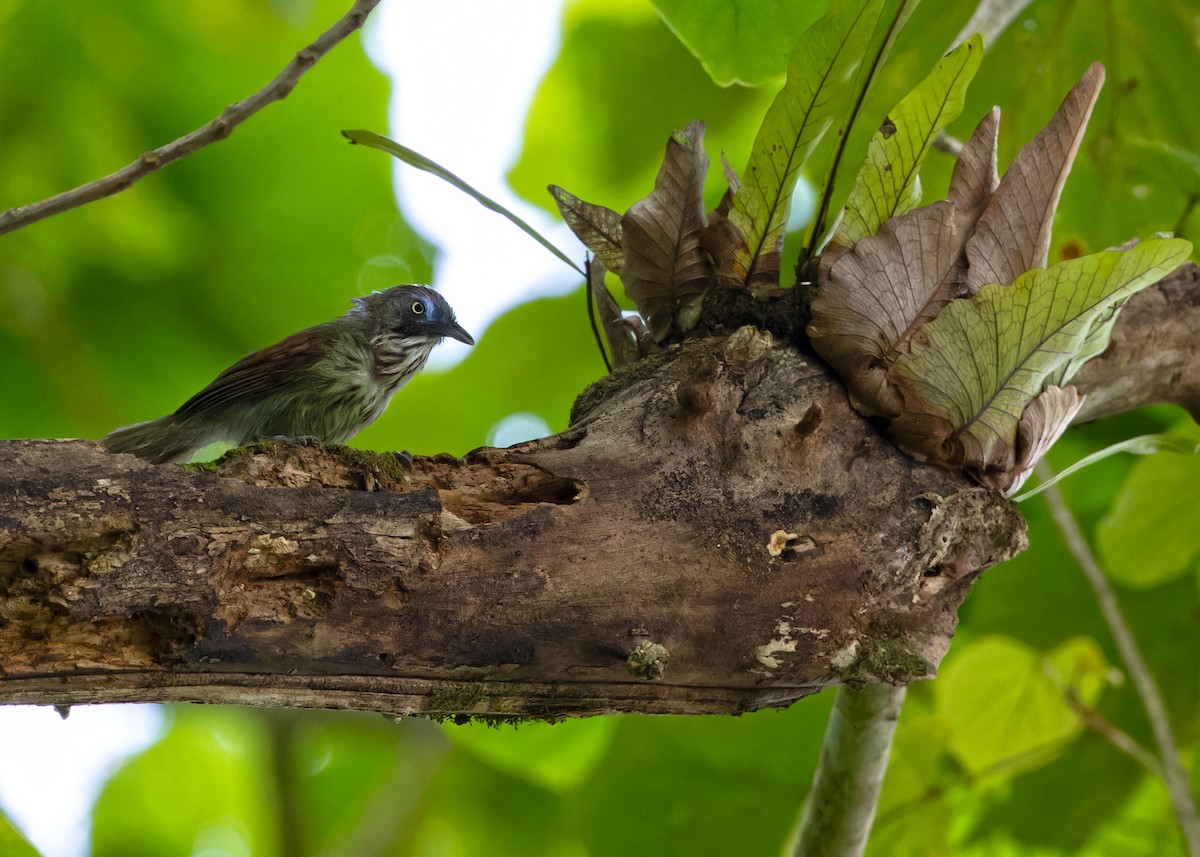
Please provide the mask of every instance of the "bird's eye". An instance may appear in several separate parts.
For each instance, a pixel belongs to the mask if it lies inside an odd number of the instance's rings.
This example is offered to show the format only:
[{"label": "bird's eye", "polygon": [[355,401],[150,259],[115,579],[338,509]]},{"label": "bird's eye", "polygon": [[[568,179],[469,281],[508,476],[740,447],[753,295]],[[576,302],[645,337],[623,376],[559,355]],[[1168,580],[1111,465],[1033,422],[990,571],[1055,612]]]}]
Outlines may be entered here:
[{"label": "bird's eye", "polygon": [[411,310],[414,315],[420,315],[424,314],[425,310],[424,304],[420,301],[414,301],[411,307]]}]

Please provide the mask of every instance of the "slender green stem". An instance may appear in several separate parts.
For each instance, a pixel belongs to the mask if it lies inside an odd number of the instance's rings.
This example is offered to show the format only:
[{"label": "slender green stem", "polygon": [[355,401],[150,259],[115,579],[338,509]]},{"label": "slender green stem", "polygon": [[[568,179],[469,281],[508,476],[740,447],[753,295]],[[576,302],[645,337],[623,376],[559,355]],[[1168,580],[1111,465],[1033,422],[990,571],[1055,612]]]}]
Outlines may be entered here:
[{"label": "slender green stem", "polygon": [[842,686],[837,691],[812,788],[793,836],[790,852],[794,857],[857,857],[862,854],[868,840],[889,758],[892,741],[906,689],[883,684],[869,685],[857,690]]},{"label": "slender green stem", "polygon": [[300,817],[295,786],[297,777],[292,761],[295,728],[298,712],[279,709],[266,712],[264,718],[270,737],[270,753],[276,805],[277,827],[281,852],[292,857],[301,857],[308,852],[300,825]]},{"label": "slender green stem", "polygon": [[[1170,795],[1172,806],[1183,833],[1190,857],[1200,857],[1200,823],[1187,774],[1180,760],[1179,749],[1174,739],[1162,695],[1121,612],[1115,593],[1094,556],[1075,518],[1065,503],[1056,485],[1044,491],[1053,518],[1068,548],[1083,571],[1097,598],[1102,613],[1145,709],[1150,722],[1160,758],[1162,777]],[[1036,469],[1041,480],[1048,481],[1056,474],[1043,460]]]},{"label": "slender green stem", "polygon": [[1068,703],[1079,716],[1087,728],[1106,740],[1113,746],[1143,766],[1156,777],[1162,777],[1162,769],[1157,757],[1141,745],[1127,733],[1115,726],[1096,711],[1085,704],[1073,688],[1068,688],[1065,695]]},{"label": "slender green stem", "polygon": [[585,276],[584,270],[528,223],[500,203],[483,194],[465,181],[442,166],[414,150],[386,137],[370,131],[353,129],[340,132],[352,143],[377,149],[392,155],[406,164],[436,176],[474,199],[486,208],[502,215],[578,273]]}]

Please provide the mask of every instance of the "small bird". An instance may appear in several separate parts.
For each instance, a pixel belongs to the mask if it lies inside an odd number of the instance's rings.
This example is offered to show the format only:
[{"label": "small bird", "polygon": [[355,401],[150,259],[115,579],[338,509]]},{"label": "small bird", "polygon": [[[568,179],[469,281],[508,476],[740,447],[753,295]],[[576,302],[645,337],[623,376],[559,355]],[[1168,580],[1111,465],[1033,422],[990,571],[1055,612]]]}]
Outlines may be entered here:
[{"label": "small bird", "polygon": [[239,446],[274,439],[311,439],[330,444],[341,444],[380,417],[393,395],[423,368],[433,348],[446,336],[473,346],[475,340],[457,323],[453,310],[439,293],[421,285],[398,285],[354,300],[354,305],[343,317],[295,333],[275,344],[240,359],[171,415],[117,429],[100,441],[111,452],[129,452],[156,464],[185,461],[205,445],[221,440]]}]

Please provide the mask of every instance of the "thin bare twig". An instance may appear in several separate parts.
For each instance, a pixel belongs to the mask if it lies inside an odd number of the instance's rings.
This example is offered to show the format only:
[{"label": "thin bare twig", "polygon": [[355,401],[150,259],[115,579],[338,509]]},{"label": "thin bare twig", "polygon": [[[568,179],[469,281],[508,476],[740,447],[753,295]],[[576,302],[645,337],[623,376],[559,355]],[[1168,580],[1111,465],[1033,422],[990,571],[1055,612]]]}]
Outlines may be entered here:
[{"label": "thin bare twig", "polygon": [[960,140],[947,134],[943,128],[935,137],[932,144],[932,149],[956,158],[960,156],[963,149],[964,145]]},{"label": "thin bare twig", "polygon": [[236,127],[270,103],[284,99],[292,91],[300,77],[335,46],[361,27],[380,0],[356,0],[350,10],[334,25],[296,55],[272,82],[246,99],[229,106],[217,117],[205,125],[161,147],[145,153],[132,163],[109,175],[46,199],[0,212],[0,236],[43,219],[123,191],[145,176],[214,142],[228,137]]},{"label": "thin bare twig", "polygon": [[1079,717],[1085,726],[1146,768],[1156,777],[1162,778],[1162,768],[1157,758],[1128,734],[1102,716],[1098,711],[1085,704],[1073,688],[1067,688],[1065,694],[1066,701]]},{"label": "thin bare twig", "polygon": [[[1114,592],[1093,554],[1073,515],[1065,503],[1055,484],[1044,492],[1053,518],[1060,531],[1069,550],[1082,569],[1095,593],[1102,613],[1145,708],[1158,749],[1162,778],[1168,790],[1173,808],[1184,835],[1190,856],[1200,857],[1200,825],[1187,774],[1181,762],[1164,703],[1156,682],[1140,652],[1133,635],[1122,614]],[[1049,481],[1055,474],[1043,460],[1036,469],[1040,479]]]}]

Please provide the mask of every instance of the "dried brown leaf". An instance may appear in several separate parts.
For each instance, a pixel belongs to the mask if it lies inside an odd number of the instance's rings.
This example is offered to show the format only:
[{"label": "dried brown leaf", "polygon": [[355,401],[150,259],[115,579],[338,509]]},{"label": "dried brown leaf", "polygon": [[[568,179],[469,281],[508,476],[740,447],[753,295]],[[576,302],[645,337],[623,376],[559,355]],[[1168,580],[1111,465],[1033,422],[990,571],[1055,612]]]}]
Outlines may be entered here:
[{"label": "dried brown leaf", "polygon": [[731,195],[737,193],[741,185],[740,179],[737,173],[728,160],[723,150],[721,156],[724,177],[727,183],[728,189],[726,194],[721,201],[725,206],[725,214],[728,210],[728,203],[727,198]]},{"label": "dried brown leaf", "polygon": [[814,348],[833,366],[847,387],[852,403],[862,414],[897,417],[904,405],[894,385],[887,379],[887,371],[897,355],[906,351],[912,335],[960,293],[956,274],[966,235],[959,227],[956,210],[950,202],[942,201],[885,221],[876,234],[863,238],[854,247],[838,253],[822,279],[812,306],[813,320],[807,328]]},{"label": "dried brown leaf", "polygon": [[598,258],[592,260],[588,268],[588,283],[611,355],[613,368],[634,362],[641,356],[639,348],[637,331],[627,324],[616,301],[605,285],[606,266],[602,259]]},{"label": "dried brown leaf", "polygon": [[651,194],[634,204],[622,218],[624,257],[623,280],[627,295],[635,302],[655,341],[661,342],[679,325],[678,316],[693,319],[711,279],[711,264],[700,242],[700,234],[705,225],[702,194],[708,160],[703,148],[704,122],[693,122],[681,131],[676,131],[668,142],[663,163]]},{"label": "dried brown leaf", "polygon": [[1077,392],[1074,386],[1061,387],[1049,384],[1043,392],[1028,404],[1018,424],[1016,458],[1014,470],[1002,475],[994,486],[1009,496],[1017,491],[1032,472],[1035,465],[1067,428],[1082,405],[1085,397]]},{"label": "dried brown leaf", "polygon": [[547,188],[555,200],[563,220],[577,237],[603,262],[607,269],[620,276],[623,268],[622,231],[621,214],[604,206],[589,203],[571,194],[559,186],[551,184]]},{"label": "dried brown leaf", "polygon": [[986,208],[999,184],[997,169],[997,145],[1000,108],[994,107],[978,124],[972,135],[959,153],[946,198],[954,204],[956,211],[956,222],[969,234]]},{"label": "dried brown leaf", "polygon": [[1053,216],[1064,184],[1104,79],[1104,67],[1094,62],[1070,92],[1045,128],[1023,148],[1009,167],[978,222],[966,250],[968,259],[967,286],[972,295],[987,283],[1009,284],[1027,270],[1046,267]]}]

